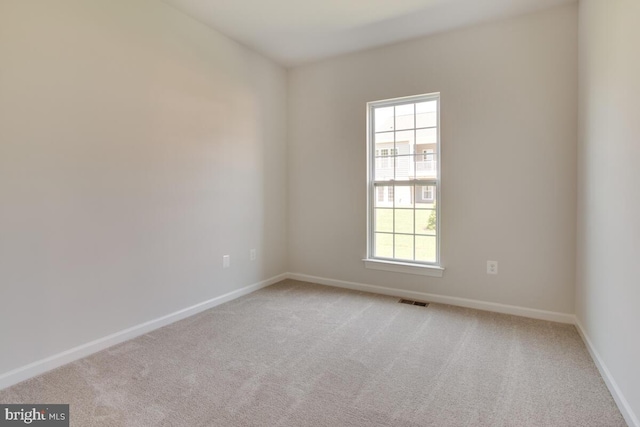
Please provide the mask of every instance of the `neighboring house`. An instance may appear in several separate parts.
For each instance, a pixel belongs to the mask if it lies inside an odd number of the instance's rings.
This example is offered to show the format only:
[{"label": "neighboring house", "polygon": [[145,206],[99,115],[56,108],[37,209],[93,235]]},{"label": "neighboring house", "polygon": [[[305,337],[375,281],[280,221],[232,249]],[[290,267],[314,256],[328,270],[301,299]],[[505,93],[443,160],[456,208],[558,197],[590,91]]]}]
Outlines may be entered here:
[{"label": "neighboring house", "polygon": [[[376,132],[375,156],[376,160],[376,180],[392,180],[399,181],[416,179],[437,178],[437,138],[436,129],[400,130],[407,127],[413,127],[413,114],[387,118],[384,123]],[[422,186],[416,187],[416,195],[412,194],[411,187],[393,186],[387,187],[378,187],[376,191],[377,206],[392,205],[395,197],[395,207],[409,206],[415,203],[433,204],[435,200],[435,186]],[[433,113],[424,113],[416,115],[416,120],[428,120],[425,116]]]}]

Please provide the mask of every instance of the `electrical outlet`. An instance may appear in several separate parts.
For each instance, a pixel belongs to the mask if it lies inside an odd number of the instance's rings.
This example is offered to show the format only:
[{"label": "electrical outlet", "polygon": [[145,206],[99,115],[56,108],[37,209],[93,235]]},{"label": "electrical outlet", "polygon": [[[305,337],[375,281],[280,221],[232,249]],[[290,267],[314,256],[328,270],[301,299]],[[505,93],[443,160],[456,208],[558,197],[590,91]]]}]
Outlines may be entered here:
[{"label": "electrical outlet", "polygon": [[223,268],[229,268],[230,266],[230,255],[224,255],[223,258]]},{"label": "electrical outlet", "polygon": [[487,274],[491,274],[495,275],[498,274],[498,262],[496,261],[487,261]]},{"label": "electrical outlet", "polygon": [[251,261],[255,261],[257,257],[256,249],[251,249],[250,252],[250,259]]}]

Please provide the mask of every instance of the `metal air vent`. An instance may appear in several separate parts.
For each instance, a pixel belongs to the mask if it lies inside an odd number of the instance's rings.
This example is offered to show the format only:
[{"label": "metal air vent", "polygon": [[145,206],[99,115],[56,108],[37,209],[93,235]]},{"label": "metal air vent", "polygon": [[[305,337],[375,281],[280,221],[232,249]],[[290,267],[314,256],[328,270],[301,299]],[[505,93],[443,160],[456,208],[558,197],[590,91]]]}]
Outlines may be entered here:
[{"label": "metal air vent", "polygon": [[400,299],[399,302],[400,303],[404,304],[413,305],[424,307],[428,307],[429,303],[411,300],[405,299]]}]

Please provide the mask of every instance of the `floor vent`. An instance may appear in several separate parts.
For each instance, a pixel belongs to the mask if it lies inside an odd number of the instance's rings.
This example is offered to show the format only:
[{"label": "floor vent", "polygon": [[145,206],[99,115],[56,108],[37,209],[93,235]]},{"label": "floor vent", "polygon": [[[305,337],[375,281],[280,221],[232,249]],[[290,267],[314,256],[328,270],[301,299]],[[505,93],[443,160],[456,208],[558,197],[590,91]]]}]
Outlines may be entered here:
[{"label": "floor vent", "polygon": [[411,305],[414,305],[424,307],[426,307],[430,304],[429,303],[411,300],[406,299],[402,299],[398,301],[400,302],[399,303]]}]

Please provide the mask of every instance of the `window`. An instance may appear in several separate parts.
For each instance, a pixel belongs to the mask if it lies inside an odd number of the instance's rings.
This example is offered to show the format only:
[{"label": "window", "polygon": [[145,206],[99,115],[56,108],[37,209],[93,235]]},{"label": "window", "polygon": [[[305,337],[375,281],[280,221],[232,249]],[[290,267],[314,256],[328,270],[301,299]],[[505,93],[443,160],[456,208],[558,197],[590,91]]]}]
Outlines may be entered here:
[{"label": "window", "polygon": [[433,199],[433,187],[431,186],[423,186],[422,189],[422,199],[425,201],[432,201]]},{"label": "window", "polygon": [[368,198],[368,244],[366,264],[368,268],[388,269],[413,273],[442,276],[440,264],[439,202],[440,174],[439,162],[440,144],[439,114],[440,94],[430,94],[411,97],[372,102],[368,104]]},{"label": "window", "polygon": [[377,193],[377,197],[378,207],[383,205],[391,207],[393,203],[394,195],[394,187],[388,187],[378,186],[376,189]]},{"label": "window", "polygon": [[389,154],[389,149],[382,149],[380,150],[381,154],[381,167],[384,168],[388,168],[389,166],[389,158],[388,160]]},{"label": "window", "polygon": [[[393,160],[389,157],[397,155],[397,149],[392,148],[381,148],[375,150],[376,162],[376,167],[381,173],[382,169],[388,169],[391,173],[393,166]],[[393,141],[390,146],[391,147],[393,146]]]}]

